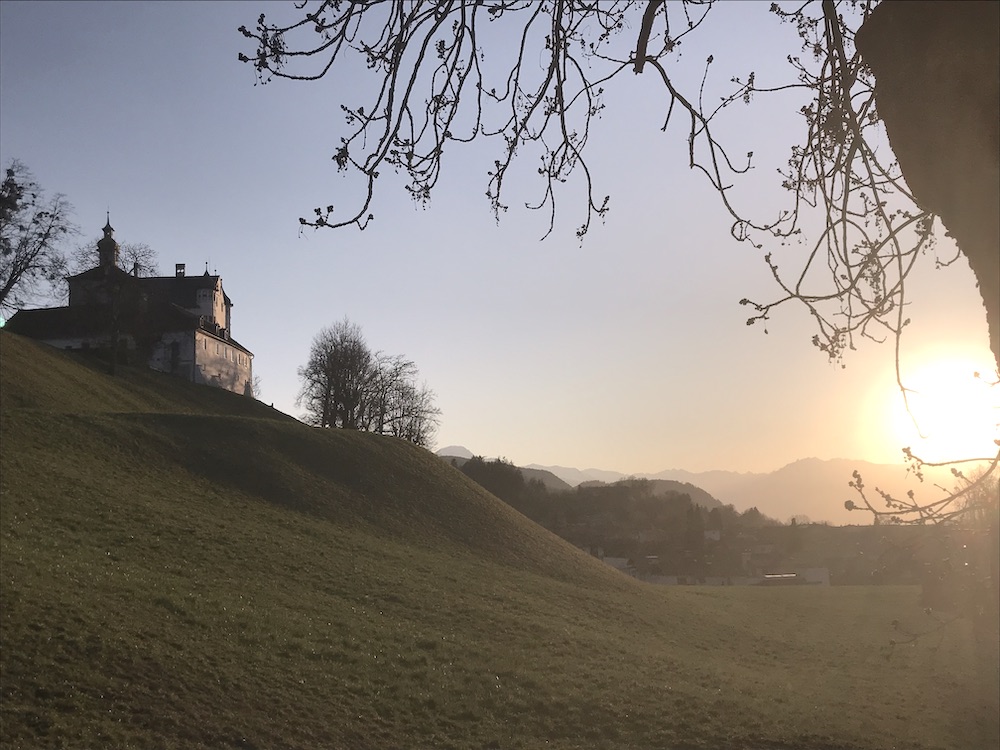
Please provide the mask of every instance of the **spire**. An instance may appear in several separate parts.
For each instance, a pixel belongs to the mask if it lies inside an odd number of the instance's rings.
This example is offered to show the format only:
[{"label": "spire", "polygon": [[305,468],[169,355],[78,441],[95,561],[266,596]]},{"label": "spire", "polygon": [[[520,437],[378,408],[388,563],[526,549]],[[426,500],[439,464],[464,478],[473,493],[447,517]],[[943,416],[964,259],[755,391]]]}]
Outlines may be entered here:
[{"label": "spire", "polygon": [[114,230],[110,223],[110,214],[108,210],[106,224],[103,228],[104,236],[98,243],[99,266],[104,267],[116,267],[118,262],[119,247],[113,236]]}]

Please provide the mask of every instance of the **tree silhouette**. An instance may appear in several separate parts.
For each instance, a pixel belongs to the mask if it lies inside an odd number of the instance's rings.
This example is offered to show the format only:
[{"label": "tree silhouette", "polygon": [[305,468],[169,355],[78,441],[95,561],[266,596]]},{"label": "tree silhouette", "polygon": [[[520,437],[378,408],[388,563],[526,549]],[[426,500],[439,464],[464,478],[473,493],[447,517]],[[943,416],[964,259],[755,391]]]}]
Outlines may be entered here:
[{"label": "tree silhouette", "polygon": [[[136,277],[152,277],[159,275],[158,258],[157,251],[145,243],[120,242],[118,250],[116,264],[118,268]],[[95,249],[99,240],[95,240],[79,245],[71,252],[68,261],[68,270],[71,274],[85,271],[98,265],[98,259]]]},{"label": "tree silhouette", "polygon": [[4,178],[0,186],[0,311],[11,312],[44,296],[61,280],[66,268],[66,259],[62,246],[64,240],[78,231],[70,219],[72,207],[62,195],[47,196],[28,168],[21,161],[13,160],[6,166]]},{"label": "tree silhouette", "polygon": [[414,363],[402,357],[371,351],[359,326],[346,318],[319,332],[313,339],[308,362],[297,371],[302,384],[297,403],[305,409],[305,421],[316,426],[362,430],[398,437],[426,447],[432,444],[441,411],[434,405],[434,394],[426,385],[417,382],[417,369]]}]

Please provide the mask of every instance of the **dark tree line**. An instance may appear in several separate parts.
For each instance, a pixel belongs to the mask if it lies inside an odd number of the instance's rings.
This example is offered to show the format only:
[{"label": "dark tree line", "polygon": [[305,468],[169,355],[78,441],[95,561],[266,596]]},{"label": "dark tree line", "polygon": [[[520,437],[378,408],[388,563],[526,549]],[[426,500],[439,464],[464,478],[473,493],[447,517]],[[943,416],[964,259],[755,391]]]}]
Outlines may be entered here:
[{"label": "dark tree line", "polygon": [[363,430],[396,437],[427,447],[431,445],[439,422],[440,410],[435,406],[433,390],[418,380],[417,365],[404,357],[371,350],[359,325],[345,319],[321,330],[313,339],[308,363],[297,370],[302,386],[296,403],[305,409],[305,421],[317,427]]}]

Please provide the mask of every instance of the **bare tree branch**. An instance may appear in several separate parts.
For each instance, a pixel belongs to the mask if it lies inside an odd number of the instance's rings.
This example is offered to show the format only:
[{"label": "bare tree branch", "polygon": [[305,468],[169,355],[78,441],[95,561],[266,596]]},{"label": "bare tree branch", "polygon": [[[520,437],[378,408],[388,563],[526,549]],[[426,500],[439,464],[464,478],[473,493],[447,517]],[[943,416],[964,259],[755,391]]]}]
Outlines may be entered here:
[{"label": "bare tree branch", "polygon": [[62,245],[64,241],[78,231],[70,219],[72,207],[63,195],[47,196],[26,166],[14,159],[6,166],[4,180],[0,185],[0,311],[9,313],[47,297],[62,279],[66,268],[66,259]]}]

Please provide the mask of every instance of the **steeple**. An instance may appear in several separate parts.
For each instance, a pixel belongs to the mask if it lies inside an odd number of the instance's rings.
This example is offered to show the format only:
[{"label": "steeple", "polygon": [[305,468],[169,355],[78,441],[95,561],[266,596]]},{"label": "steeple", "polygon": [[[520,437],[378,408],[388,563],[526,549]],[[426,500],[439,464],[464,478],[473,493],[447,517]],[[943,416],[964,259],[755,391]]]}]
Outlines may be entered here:
[{"label": "steeple", "polygon": [[113,236],[114,230],[110,223],[110,216],[108,211],[107,218],[107,222],[103,229],[104,236],[98,243],[99,265],[103,268],[117,266],[119,253],[119,247]]}]

